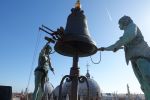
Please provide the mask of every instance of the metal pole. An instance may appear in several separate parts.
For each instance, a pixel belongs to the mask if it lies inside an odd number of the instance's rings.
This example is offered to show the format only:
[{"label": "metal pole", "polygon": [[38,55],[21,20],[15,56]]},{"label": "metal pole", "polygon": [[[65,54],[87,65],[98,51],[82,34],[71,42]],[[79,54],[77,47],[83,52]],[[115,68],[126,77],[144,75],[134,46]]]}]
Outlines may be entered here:
[{"label": "metal pole", "polygon": [[59,95],[58,100],[62,100],[62,89],[63,81],[67,78],[71,79],[70,78],[70,75],[66,75],[62,78],[59,88]]},{"label": "metal pole", "polygon": [[70,71],[70,75],[72,79],[71,90],[71,95],[70,100],[78,100],[78,80],[79,74],[78,61],[79,58],[77,53],[76,53],[73,58],[73,65]]}]

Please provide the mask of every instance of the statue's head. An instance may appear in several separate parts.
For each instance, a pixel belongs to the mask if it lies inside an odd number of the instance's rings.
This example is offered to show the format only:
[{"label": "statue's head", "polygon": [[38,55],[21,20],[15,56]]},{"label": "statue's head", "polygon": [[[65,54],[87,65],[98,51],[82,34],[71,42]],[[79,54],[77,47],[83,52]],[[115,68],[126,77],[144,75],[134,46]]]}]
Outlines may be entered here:
[{"label": "statue's head", "polygon": [[124,15],[124,16],[120,18],[118,22],[120,30],[121,29],[122,30],[131,23],[133,22],[131,18],[128,16]]}]

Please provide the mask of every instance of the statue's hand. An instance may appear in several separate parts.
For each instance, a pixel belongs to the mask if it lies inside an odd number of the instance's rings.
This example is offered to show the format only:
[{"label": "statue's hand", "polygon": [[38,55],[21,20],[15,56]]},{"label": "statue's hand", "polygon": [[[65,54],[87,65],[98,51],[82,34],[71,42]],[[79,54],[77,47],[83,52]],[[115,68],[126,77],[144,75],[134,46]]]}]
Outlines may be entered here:
[{"label": "statue's hand", "polygon": [[114,48],[113,52],[116,52],[117,50],[117,48]]},{"label": "statue's hand", "polygon": [[55,76],[54,69],[55,68],[50,68],[50,69],[53,73]]},{"label": "statue's hand", "polygon": [[105,49],[105,47],[100,47],[102,48],[98,48],[98,51],[104,51]]},{"label": "statue's hand", "polygon": [[119,50],[120,49],[122,49],[122,47],[120,48],[114,48],[113,52],[115,52]]},{"label": "statue's hand", "polygon": [[51,71],[54,71],[54,68],[50,68]]}]

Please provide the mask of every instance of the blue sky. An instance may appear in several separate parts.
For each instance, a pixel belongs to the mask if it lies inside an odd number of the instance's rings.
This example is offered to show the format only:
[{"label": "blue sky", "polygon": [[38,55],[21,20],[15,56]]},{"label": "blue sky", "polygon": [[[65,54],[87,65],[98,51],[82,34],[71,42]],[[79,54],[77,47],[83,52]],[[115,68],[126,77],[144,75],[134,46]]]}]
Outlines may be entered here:
[{"label": "blue sky", "polygon": [[[37,61],[39,52],[42,47],[46,42],[43,37],[48,34],[38,31],[39,26],[43,24],[54,30],[55,30],[61,26],[65,27],[67,18],[70,13],[70,9],[75,5],[76,0],[1,0],[0,3],[0,69],[0,85],[10,85],[13,87],[13,91],[20,91],[25,89],[27,85],[29,77],[30,72],[32,68],[34,69],[37,65]],[[130,16],[139,27],[144,35],[146,41],[150,44],[150,29],[149,31],[150,21],[150,1],[148,0],[99,0],[81,0],[82,5],[82,9],[83,9],[88,21],[89,30],[93,40],[97,43],[97,47],[103,47],[108,46],[115,42],[122,35],[123,31],[120,31],[118,27],[118,19],[124,15]],[[90,57],[80,58],[79,62],[80,72],[82,75],[86,74],[86,67],[87,61],[90,65],[90,71],[91,75],[98,83],[103,92],[111,92],[126,93],[127,91],[126,87],[127,83],[129,84],[131,93],[142,93],[140,86],[135,77],[132,70],[131,65],[127,66],[125,62],[123,49],[116,53],[110,52],[102,52],[102,59],[100,64],[95,65],[90,61]],[[63,56],[56,53],[51,56],[50,54],[53,66],[54,66],[56,75],[54,76],[50,71],[49,74],[50,82],[56,87],[59,83],[63,75],[69,74],[70,68],[72,65],[72,58]],[[34,87],[34,76],[33,71],[31,75],[31,80],[29,86],[29,91],[33,91]],[[94,61],[99,61],[99,52],[92,56]],[[37,37],[39,41],[37,47],[36,45]],[[35,60],[33,58],[35,52]]]}]

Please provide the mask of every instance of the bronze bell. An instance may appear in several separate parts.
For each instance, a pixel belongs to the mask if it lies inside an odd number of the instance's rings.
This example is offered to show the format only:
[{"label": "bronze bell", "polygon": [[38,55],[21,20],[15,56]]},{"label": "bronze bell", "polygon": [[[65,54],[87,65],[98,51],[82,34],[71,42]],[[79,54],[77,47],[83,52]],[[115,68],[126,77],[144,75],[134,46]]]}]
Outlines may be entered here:
[{"label": "bronze bell", "polygon": [[89,33],[87,22],[85,15],[83,13],[85,12],[79,8],[72,8],[71,12],[73,12],[68,16],[67,23],[64,33],[63,37],[57,41],[54,48],[55,48],[55,51],[65,56],[68,56],[73,57],[74,55],[78,55],[80,57],[84,57],[92,55],[96,53],[97,52],[97,48],[94,41],[92,41]]}]

